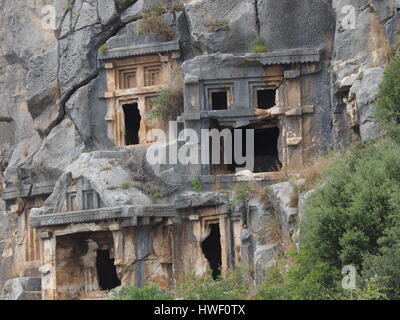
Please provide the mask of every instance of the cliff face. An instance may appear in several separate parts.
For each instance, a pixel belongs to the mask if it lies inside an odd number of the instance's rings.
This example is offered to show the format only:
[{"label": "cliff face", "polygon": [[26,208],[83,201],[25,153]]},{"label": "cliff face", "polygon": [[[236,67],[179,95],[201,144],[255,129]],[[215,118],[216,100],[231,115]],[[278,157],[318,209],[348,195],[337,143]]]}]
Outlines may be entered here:
[{"label": "cliff face", "polygon": [[[196,56],[231,53],[241,55],[251,52],[253,42],[259,37],[264,39],[270,52],[302,48],[322,50],[321,69],[318,74],[309,74],[312,80],[304,83],[303,104],[314,105],[313,135],[318,137],[318,150],[345,147],[358,135],[364,140],[382,135],[373,118],[374,97],[385,66],[391,58],[391,46],[396,40],[400,26],[399,7],[395,0],[211,0],[174,1],[140,0],[125,1],[97,0],[36,0],[22,1],[0,0],[0,142],[0,193],[3,188],[58,180],[66,168],[76,161],[82,153],[95,150],[113,150],[114,144],[107,132],[107,103],[103,96],[107,89],[107,73],[98,57],[115,48],[179,41],[181,53],[177,63],[182,64]],[[24,240],[23,230],[18,228],[12,214],[2,213],[0,217],[0,288],[6,279],[15,276],[11,261],[18,261],[18,248]],[[162,25],[168,29],[168,34],[151,29],[147,32],[142,31],[143,13],[161,3],[171,3],[171,9],[161,13]],[[205,65],[200,68],[224,69],[223,65]]]}]

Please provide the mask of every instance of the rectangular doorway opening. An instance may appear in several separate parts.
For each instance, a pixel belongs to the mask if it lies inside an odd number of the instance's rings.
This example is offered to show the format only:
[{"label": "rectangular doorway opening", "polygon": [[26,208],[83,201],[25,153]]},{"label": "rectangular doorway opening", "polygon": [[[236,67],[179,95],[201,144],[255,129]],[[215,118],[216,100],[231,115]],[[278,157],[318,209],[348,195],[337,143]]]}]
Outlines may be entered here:
[{"label": "rectangular doorway opening", "polygon": [[255,129],[255,133],[254,150],[255,150],[254,173],[270,172],[279,171],[281,168],[281,164],[279,160],[278,142],[280,133],[279,127],[272,127],[270,128]]},{"label": "rectangular doorway opening", "polygon": [[257,108],[260,109],[269,109],[275,106],[276,100],[276,90],[271,90],[263,89],[261,90],[257,90]]},{"label": "rectangular doorway opening", "polygon": [[277,125],[269,128],[254,128],[250,127],[234,130],[242,130],[242,141],[236,141],[234,134],[232,132],[233,139],[232,158],[233,164],[227,166],[229,173],[235,174],[237,170],[245,167],[246,164],[240,165],[235,162],[234,152],[235,148],[240,148],[241,146],[242,155],[246,155],[245,153],[247,149],[246,142],[246,129],[254,129],[254,168],[253,173],[257,173],[276,172],[281,170],[282,166],[279,157],[279,151],[278,147],[280,131]]},{"label": "rectangular doorway opening", "polygon": [[141,117],[137,102],[132,104],[126,104],[122,106],[124,114],[125,122],[125,143],[128,147],[128,145],[135,145],[139,144],[139,133]]},{"label": "rectangular doorway opening", "polygon": [[118,277],[115,265],[114,264],[114,259],[111,259],[109,250],[97,250],[96,264],[97,272],[98,276],[99,286],[101,290],[108,291],[117,287],[121,285],[121,283]]},{"label": "rectangular doorway opening", "polygon": [[211,98],[212,110],[227,110],[228,108],[228,92],[226,91],[214,91],[216,92],[211,92]]},{"label": "rectangular doorway opening", "polygon": [[209,234],[205,240],[202,243],[201,247],[204,255],[208,261],[212,274],[213,280],[217,280],[221,273],[222,261],[221,237],[220,231],[220,227],[218,223],[209,225]]}]

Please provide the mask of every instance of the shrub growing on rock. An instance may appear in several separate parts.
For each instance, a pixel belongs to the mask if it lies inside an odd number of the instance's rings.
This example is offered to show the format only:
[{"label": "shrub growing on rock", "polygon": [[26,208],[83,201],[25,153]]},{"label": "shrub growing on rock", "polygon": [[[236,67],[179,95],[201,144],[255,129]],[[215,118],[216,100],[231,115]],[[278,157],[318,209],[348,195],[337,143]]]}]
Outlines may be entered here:
[{"label": "shrub growing on rock", "polygon": [[382,127],[382,128],[386,130],[389,136],[399,142],[400,142],[400,56],[398,53],[386,68],[382,82],[380,83],[375,115]]}]

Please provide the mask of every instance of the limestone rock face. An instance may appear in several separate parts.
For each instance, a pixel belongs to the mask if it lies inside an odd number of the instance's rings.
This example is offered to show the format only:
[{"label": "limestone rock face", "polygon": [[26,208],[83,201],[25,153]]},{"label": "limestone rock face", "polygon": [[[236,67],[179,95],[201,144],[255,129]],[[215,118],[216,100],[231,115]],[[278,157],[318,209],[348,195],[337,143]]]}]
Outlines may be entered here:
[{"label": "limestone rock face", "polygon": [[334,32],[334,19],[335,19],[330,0],[314,0],[298,1],[284,0],[278,1],[270,0],[256,1],[258,16],[258,22],[260,30],[260,35],[265,38],[269,48],[272,50],[302,47],[319,47],[328,48],[331,40],[331,36]]},{"label": "limestone rock face", "polygon": [[[399,39],[400,21],[400,4],[395,0],[212,0],[189,0],[176,10],[168,10],[160,17],[171,32],[171,39],[166,39],[155,31],[144,34],[140,32],[143,12],[159,4],[173,3],[173,0],[138,0],[124,1],[125,7],[117,0],[28,0],[24,1],[0,0],[0,159],[0,193],[5,187],[24,188],[44,181],[56,182],[53,193],[42,208],[36,210],[37,215],[58,207],[69,183],[76,179],[86,178],[108,207],[124,205],[146,205],[155,204],[145,189],[151,182],[159,187],[162,196],[161,203],[173,203],[171,196],[173,189],[144,166],[142,150],[128,151],[126,159],[109,139],[107,123],[107,102],[103,95],[107,92],[107,72],[99,59],[102,50],[178,41],[181,54],[176,58],[186,76],[185,83],[195,82],[201,76],[229,78],[233,68],[247,65],[249,61],[242,57],[251,52],[254,39],[262,37],[269,51],[305,48],[321,49],[320,70],[306,75],[303,80],[303,101],[314,108],[315,120],[310,128],[319,141],[308,142],[323,149],[346,146],[357,136],[364,140],[383,136],[374,118],[375,98],[384,68],[392,57],[391,46]],[[290,206],[291,185],[288,181],[271,186],[271,205],[264,205],[259,199],[249,202],[250,222],[240,230],[244,246],[248,246],[250,254],[242,259],[254,263],[256,282],[260,283],[263,279],[265,266],[272,264],[282,245],[280,241],[259,236],[265,226],[270,226],[272,217],[277,216],[284,233],[292,237],[298,209]],[[5,205],[0,202],[0,288],[12,273],[12,264],[19,260],[14,257],[20,244],[12,234],[25,225],[15,225],[15,218],[5,214]],[[21,298],[26,290],[26,280],[18,278],[7,283],[8,297]],[[206,205],[217,201],[211,193],[191,200],[193,205]],[[254,65],[254,72],[263,73],[264,65]],[[181,181],[190,181],[192,177],[184,177]],[[351,21],[353,9],[355,21]]]},{"label": "limestone rock face", "polygon": [[294,231],[295,223],[297,219],[298,211],[297,206],[291,206],[291,202],[290,197],[293,192],[293,185],[289,182],[285,182],[277,184],[271,185],[271,200],[273,204],[275,212],[278,216],[282,226],[283,232],[285,232],[288,237],[292,236]]},{"label": "limestone rock face", "polygon": [[28,278],[25,277],[21,278],[16,278],[8,280],[3,289],[1,297],[0,295],[0,300],[41,300],[41,278]]},{"label": "limestone rock face", "polygon": [[187,18],[190,25],[191,37],[195,48],[201,52],[205,53],[224,52],[246,52],[250,49],[251,43],[257,37],[257,27],[256,0],[237,1],[233,2],[229,0],[216,0],[218,1],[205,0],[201,1],[191,1],[185,6]]},{"label": "limestone rock face", "polygon": [[376,122],[373,115],[375,96],[377,92],[378,85],[382,78],[382,70],[390,60],[392,53],[391,45],[395,41],[394,30],[399,30],[396,2],[391,0],[381,1],[370,1],[369,5],[363,1],[336,0],[331,3],[336,13],[336,30],[334,44],[334,56],[332,62],[333,77],[332,86],[333,119],[334,135],[337,146],[342,146],[348,143],[352,135],[360,135],[362,141],[372,138],[376,138],[383,135]]}]

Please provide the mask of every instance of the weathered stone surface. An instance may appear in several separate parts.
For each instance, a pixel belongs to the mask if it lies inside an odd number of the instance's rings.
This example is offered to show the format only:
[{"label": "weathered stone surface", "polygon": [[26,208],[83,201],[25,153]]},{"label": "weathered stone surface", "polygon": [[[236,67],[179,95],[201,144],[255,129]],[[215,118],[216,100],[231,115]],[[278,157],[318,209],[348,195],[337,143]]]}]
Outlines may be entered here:
[{"label": "weathered stone surface", "polygon": [[171,0],[136,0],[134,4],[128,7],[121,15],[121,21],[125,23],[140,18],[141,13],[159,4],[171,2]]},{"label": "weathered stone surface", "polygon": [[81,137],[84,141],[88,141],[91,136],[91,124],[90,95],[90,91],[93,87],[90,83],[82,87],[77,90],[70,98],[65,105],[66,113],[74,123]]},{"label": "weathered stone surface", "polygon": [[[332,63],[333,71],[332,95],[333,109],[333,120],[336,145],[340,147],[350,143],[352,134],[359,135],[363,141],[381,136],[382,132],[377,125],[373,116],[374,108],[373,104],[379,83],[382,77],[382,70],[389,61],[392,53],[389,43],[390,38],[386,31],[393,32],[394,28],[393,24],[385,30],[383,24],[395,15],[394,1],[373,1],[368,5],[362,1],[336,0],[332,4],[336,12],[336,31],[334,45],[334,58]],[[346,27],[349,12],[343,8],[348,4],[357,8],[356,13],[355,28]],[[351,115],[345,113],[350,109],[342,99],[349,100],[348,93],[353,93]],[[348,118],[353,119],[357,117],[356,131],[352,133],[349,129],[353,121],[348,121]]]},{"label": "weathered stone surface", "polygon": [[281,244],[277,243],[275,244],[261,245],[256,247],[254,254],[255,283],[258,286],[262,284],[265,278],[265,274],[266,270],[276,264],[276,260],[278,256],[282,249]]},{"label": "weathered stone surface", "polygon": [[10,160],[9,160],[7,168],[4,173],[5,183],[15,183],[21,180],[19,176],[19,168],[31,161],[34,155],[39,149],[42,143],[42,140],[36,132],[32,137],[22,140],[17,145],[13,152]]},{"label": "weathered stone surface", "polygon": [[286,234],[290,236],[293,234],[296,221],[297,221],[298,209],[297,207],[291,207],[291,203],[290,196],[293,191],[293,187],[290,181],[277,184],[270,185],[271,193],[271,199],[275,212],[278,216],[280,220],[283,230]]},{"label": "weathered stone surface", "polygon": [[57,120],[62,116],[58,100],[59,96],[58,79],[57,80],[58,70],[58,49],[56,45],[43,54],[31,58],[29,63],[28,84],[28,109],[34,121],[35,129],[43,136],[47,134],[52,128]]},{"label": "weathered stone surface", "polygon": [[13,243],[12,234],[14,225],[13,224],[13,220],[11,216],[5,212],[5,203],[0,199],[0,271],[0,290],[2,289],[6,281],[10,278],[12,273],[13,251]]},{"label": "weathered stone surface", "polygon": [[28,171],[32,182],[52,181],[57,179],[61,174],[64,168],[77,159],[84,149],[84,144],[72,121],[68,119],[66,119],[53,129],[50,133],[44,140],[37,153],[32,157],[32,162],[23,168]]},{"label": "weathered stone surface", "polygon": [[[78,15],[75,25],[75,31],[76,31],[89,26],[92,26],[99,22],[97,3],[97,1],[95,0],[91,0],[89,1],[84,1],[76,11]],[[77,5],[78,5],[80,1],[76,1],[75,3],[74,10]],[[109,9],[112,7],[104,8],[103,6],[103,9]]]},{"label": "weathered stone surface", "polygon": [[256,0],[237,1],[223,0],[212,1],[208,0],[201,1],[191,1],[185,5],[186,13],[190,27],[193,45],[198,51],[203,53],[226,52],[249,52],[252,44],[257,35],[257,31]]},{"label": "weathered stone surface", "polygon": [[383,76],[384,67],[376,67],[374,68],[366,68],[368,69],[361,68],[359,78],[353,85],[350,90],[350,93],[354,93],[356,98],[359,116],[359,128],[362,141],[369,139],[375,139],[384,135],[384,133],[377,124],[374,115],[374,104],[378,90],[378,86]]},{"label": "weathered stone surface", "polygon": [[[83,153],[85,145],[98,150],[115,148],[107,138],[106,107],[104,95],[108,88],[103,62],[98,60],[98,48],[104,43],[112,48],[130,47],[134,45],[165,44],[167,40],[152,33],[140,35],[138,31],[142,12],[157,4],[171,1],[151,0],[131,1],[128,9],[118,9],[112,0],[96,0],[18,1],[0,0],[0,137],[0,186],[13,184],[28,194],[32,183],[38,184],[58,180],[53,193],[42,208],[32,211],[37,214],[57,211],[64,199],[67,189],[75,179],[87,179],[107,207],[127,205],[139,207],[155,204],[149,193],[149,186],[156,185],[162,194],[161,203],[175,203],[175,194],[181,190],[163,183],[143,161],[143,149],[132,148],[124,158],[125,151]],[[241,78],[265,75],[266,59],[257,61],[257,55],[246,55],[257,35],[265,39],[270,53],[280,50],[308,48],[322,51],[318,59],[319,67],[311,71],[306,68],[285,71],[284,78],[291,81],[302,77],[301,103],[312,107],[314,114],[302,122],[308,124],[306,137],[289,137],[286,142],[294,146],[304,142],[303,154],[309,157],[315,146],[322,150],[346,145],[358,134],[363,141],[382,135],[373,116],[375,96],[382,73],[391,56],[389,45],[395,43],[400,25],[395,0],[373,0],[368,3],[363,0],[240,0],[192,0],[185,3],[185,12],[166,13],[162,17],[173,32],[173,40],[179,40],[186,84],[191,85],[207,80],[225,81],[233,76]],[[176,203],[178,208],[184,212],[183,217],[166,221],[159,217],[144,217],[138,234],[130,230],[122,240],[121,227],[116,224],[107,229],[115,239],[118,273],[125,283],[143,284],[147,269],[154,273],[154,278],[167,287],[172,273],[178,278],[190,267],[198,273],[204,272],[208,263],[201,251],[201,244],[209,231],[200,220],[203,213],[208,219],[217,212],[233,216],[234,234],[244,263],[254,267],[256,284],[263,282],[265,268],[273,265],[283,245],[270,232],[273,216],[278,215],[284,233],[296,240],[295,220],[299,209],[300,218],[305,216],[302,197],[299,202],[300,209],[290,207],[291,184],[287,182],[271,185],[272,207],[253,196],[247,207],[234,208],[228,204],[228,195],[218,192],[183,192]],[[26,236],[23,214],[5,212],[4,204],[0,202],[0,286],[13,274],[25,274],[22,267],[25,258],[24,243]],[[7,296],[25,299],[36,297],[21,279],[14,279],[6,285]],[[52,2],[56,9],[56,30],[43,29],[41,8]],[[345,29],[342,23],[347,14],[343,9],[346,4],[356,7],[356,29]],[[69,225],[63,232],[103,231],[101,223]],[[176,177],[181,168],[169,170],[178,188],[187,189],[192,176]],[[54,286],[51,265],[42,267],[47,297]],[[201,118],[200,105],[193,105],[193,113],[184,118],[186,125]],[[94,255],[91,251],[90,262],[84,254],[82,264],[86,268],[93,268]],[[11,211],[18,212],[25,200],[20,199],[13,204],[10,198]],[[46,254],[51,254],[52,236],[50,231],[45,241]],[[155,230],[162,220],[171,229]],[[287,51],[277,51],[280,59],[286,59]],[[173,242],[175,250],[170,252],[166,244]],[[285,67],[293,63],[308,61],[284,61]],[[71,279],[80,289],[81,279]],[[249,105],[246,99],[236,106]],[[194,55],[212,53],[189,60]],[[135,272],[127,271],[130,266],[136,267]],[[139,222],[133,218],[130,227]],[[125,248],[117,247],[124,242]]]},{"label": "weathered stone surface", "polygon": [[3,289],[2,294],[0,300],[41,300],[41,278],[28,278],[22,277],[24,278],[16,278],[8,280]]},{"label": "weathered stone surface", "polygon": [[98,0],[97,8],[101,22],[104,26],[108,24],[118,17],[118,15],[114,1],[102,0]]},{"label": "weathered stone surface", "polygon": [[265,38],[268,48],[273,50],[280,49],[287,49],[301,47],[320,47],[329,48],[329,42],[333,39],[334,29],[334,13],[332,9],[330,0],[305,0],[301,1],[283,0],[278,1],[272,0],[265,0],[263,1],[256,1],[260,28],[260,35]]}]

